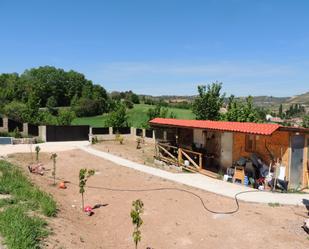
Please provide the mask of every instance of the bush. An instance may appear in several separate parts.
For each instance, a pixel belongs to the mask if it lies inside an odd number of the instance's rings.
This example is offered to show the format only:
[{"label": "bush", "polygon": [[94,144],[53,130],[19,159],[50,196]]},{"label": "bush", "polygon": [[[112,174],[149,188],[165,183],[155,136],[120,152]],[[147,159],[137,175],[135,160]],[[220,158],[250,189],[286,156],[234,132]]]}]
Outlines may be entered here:
[{"label": "bush", "polygon": [[89,98],[80,98],[77,102],[75,106],[73,106],[73,109],[78,117],[82,117],[99,115],[103,114],[107,109],[107,103],[105,99],[98,99],[94,100]]},{"label": "bush", "polygon": [[74,118],[76,118],[76,116],[75,112],[69,109],[60,109],[58,113],[58,119],[57,117],[58,123],[57,121],[58,125],[70,125]]}]

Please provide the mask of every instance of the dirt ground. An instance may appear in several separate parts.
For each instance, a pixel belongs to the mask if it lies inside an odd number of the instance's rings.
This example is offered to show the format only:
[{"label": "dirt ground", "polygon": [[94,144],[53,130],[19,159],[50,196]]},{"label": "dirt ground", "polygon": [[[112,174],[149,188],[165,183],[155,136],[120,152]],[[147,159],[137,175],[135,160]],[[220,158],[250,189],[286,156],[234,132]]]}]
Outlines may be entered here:
[{"label": "dirt ground", "polygon": [[174,173],[181,172],[181,170],[171,166],[159,164],[154,164],[155,147],[154,143],[145,142],[141,144],[141,149],[136,149],[137,144],[136,140],[132,139],[126,138],[122,146],[118,141],[103,141],[99,143],[92,146],[96,149],[113,154],[138,163],[144,164],[148,166],[159,168]]},{"label": "dirt ground", "polygon": [[[94,210],[95,214],[91,217],[86,216],[80,209],[81,199],[77,185],[69,184],[66,190],[59,189],[51,185],[52,181],[51,174],[52,163],[48,154],[41,154],[41,160],[49,170],[44,176],[30,175],[31,179],[43,189],[53,195],[57,201],[59,206],[58,217],[48,220],[53,233],[45,243],[47,248],[84,248],[91,249],[102,248],[133,249],[134,245],[131,237],[133,230],[130,215],[132,201],[140,198],[144,203],[145,212],[142,216],[144,222],[141,229],[142,233],[142,239],[139,248],[150,247],[156,249],[176,249],[188,248],[193,249],[216,248],[275,248],[309,248],[309,237],[301,228],[304,219],[293,212],[305,215],[306,211],[305,207],[291,207],[285,206],[275,207],[259,204],[240,203],[240,211],[232,215],[216,215],[204,210],[199,200],[195,197],[187,193],[171,190],[151,192],[113,192],[100,189],[89,188],[86,192],[86,205],[105,204],[105,206]],[[96,173],[87,183],[92,186],[127,189],[143,189],[169,187],[175,187],[192,191],[203,198],[208,208],[219,211],[227,211],[235,209],[235,202],[231,199],[171,182],[120,166],[78,150],[58,153],[57,172],[58,177],[76,184],[78,180],[79,169],[84,167],[96,169]],[[10,161],[17,163],[25,169],[31,158],[29,154],[17,154],[10,157]]]}]

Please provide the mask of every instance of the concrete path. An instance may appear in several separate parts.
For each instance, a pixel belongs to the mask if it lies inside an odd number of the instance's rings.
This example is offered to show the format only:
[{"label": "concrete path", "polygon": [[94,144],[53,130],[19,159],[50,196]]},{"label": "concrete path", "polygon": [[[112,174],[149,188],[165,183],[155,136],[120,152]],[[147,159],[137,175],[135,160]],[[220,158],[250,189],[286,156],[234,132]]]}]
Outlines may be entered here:
[{"label": "concrete path", "polygon": [[[211,178],[200,174],[178,173],[173,173],[169,172],[159,169],[133,162],[111,154],[97,150],[88,146],[79,146],[80,149],[91,154],[99,157],[113,162],[116,164],[136,170],[159,177],[189,186],[197,188],[224,196],[232,198],[238,193],[245,191],[249,191],[254,189],[242,185],[234,184]],[[266,192],[260,191],[255,192],[245,193],[238,196],[238,199],[243,201],[257,203],[278,203],[284,205],[303,205],[303,200],[309,201],[309,194],[290,194]]]},{"label": "concrete path", "polygon": [[41,152],[55,152],[66,151],[81,148],[79,147],[89,145],[89,141],[75,141],[73,142],[50,142],[30,145],[30,144],[9,145],[0,145],[0,157],[2,156],[6,156],[10,154],[19,153],[28,153],[33,152],[35,151],[35,147],[38,146],[41,148]]}]

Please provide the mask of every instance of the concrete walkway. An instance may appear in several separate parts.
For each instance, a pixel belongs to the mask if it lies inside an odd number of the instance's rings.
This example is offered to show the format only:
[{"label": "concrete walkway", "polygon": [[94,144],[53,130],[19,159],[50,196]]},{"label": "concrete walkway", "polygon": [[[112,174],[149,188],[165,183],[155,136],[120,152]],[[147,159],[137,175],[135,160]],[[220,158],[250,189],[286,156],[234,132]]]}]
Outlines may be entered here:
[{"label": "concrete walkway", "polygon": [[89,145],[89,141],[76,141],[72,142],[49,142],[37,144],[28,144],[8,145],[0,145],[0,157],[2,156],[6,156],[10,154],[19,153],[28,153],[35,152],[35,147],[38,146],[41,148],[41,152],[55,152],[66,151],[80,148],[81,146],[85,146]]},{"label": "concrete walkway", "polygon": [[[254,189],[242,185],[234,184],[211,178],[200,174],[178,173],[173,173],[169,172],[159,169],[133,162],[111,154],[97,150],[88,146],[79,146],[80,149],[91,154],[107,160],[111,161],[116,164],[136,170],[149,174],[192,187],[198,188],[206,191],[216,193],[216,194],[232,198],[238,193],[244,191],[249,191]],[[238,196],[238,199],[243,201],[257,203],[278,203],[284,205],[303,205],[303,200],[309,201],[309,194],[291,194],[266,192],[260,191],[255,192],[245,193]]]}]

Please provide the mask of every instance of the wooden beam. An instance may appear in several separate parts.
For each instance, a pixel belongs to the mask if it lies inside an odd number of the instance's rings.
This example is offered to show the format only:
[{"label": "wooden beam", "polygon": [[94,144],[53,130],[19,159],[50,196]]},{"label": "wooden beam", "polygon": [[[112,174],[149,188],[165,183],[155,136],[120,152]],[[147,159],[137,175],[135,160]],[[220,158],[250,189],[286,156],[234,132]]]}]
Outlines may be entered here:
[{"label": "wooden beam", "polygon": [[173,155],[167,150],[161,146],[159,145],[158,144],[158,148],[162,150],[166,153],[172,158],[176,161],[177,161],[177,158]]},{"label": "wooden beam", "polygon": [[197,168],[199,168],[199,164],[198,166],[194,161],[194,160],[191,159],[189,155],[182,150],[182,154]]}]

